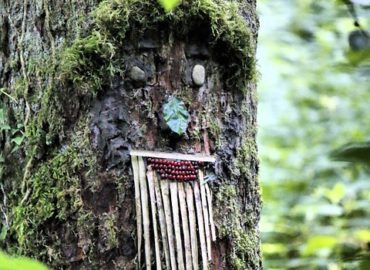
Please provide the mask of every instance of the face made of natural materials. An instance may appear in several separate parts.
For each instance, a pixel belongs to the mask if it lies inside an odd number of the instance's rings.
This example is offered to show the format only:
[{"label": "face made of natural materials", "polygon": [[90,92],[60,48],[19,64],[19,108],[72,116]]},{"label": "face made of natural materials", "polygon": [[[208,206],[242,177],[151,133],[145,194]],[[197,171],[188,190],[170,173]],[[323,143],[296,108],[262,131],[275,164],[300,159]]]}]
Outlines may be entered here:
[{"label": "face made of natural materials", "polygon": [[[119,56],[121,60],[121,72],[113,78],[111,82],[97,99],[91,113],[91,128],[93,146],[100,152],[106,169],[119,168],[130,160],[129,151],[135,149],[188,153],[204,153],[211,154],[215,152],[217,135],[221,124],[218,119],[222,119],[223,115],[227,115],[227,100],[233,97],[224,91],[221,75],[222,66],[215,61],[213,54],[202,36],[193,37],[189,40],[174,41],[172,36],[156,32],[148,32],[134,44],[124,46]],[[182,103],[189,116],[188,122],[183,134],[179,135],[171,130],[163,115],[163,107],[174,97]]]}]

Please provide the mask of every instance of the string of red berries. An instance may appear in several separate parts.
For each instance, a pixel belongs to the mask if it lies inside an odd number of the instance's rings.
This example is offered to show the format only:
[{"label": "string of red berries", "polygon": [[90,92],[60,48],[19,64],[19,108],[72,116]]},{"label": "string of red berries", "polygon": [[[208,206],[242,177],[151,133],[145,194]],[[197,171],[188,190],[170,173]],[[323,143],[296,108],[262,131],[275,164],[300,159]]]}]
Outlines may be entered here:
[{"label": "string of red berries", "polygon": [[178,161],[165,159],[161,159],[147,158],[148,165],[152,166],[153,169],[158,172],[162,180],[163,179],[181,181],[193,181],[197,180],[198,176],[198,169],[205,164],[201,161]]}]

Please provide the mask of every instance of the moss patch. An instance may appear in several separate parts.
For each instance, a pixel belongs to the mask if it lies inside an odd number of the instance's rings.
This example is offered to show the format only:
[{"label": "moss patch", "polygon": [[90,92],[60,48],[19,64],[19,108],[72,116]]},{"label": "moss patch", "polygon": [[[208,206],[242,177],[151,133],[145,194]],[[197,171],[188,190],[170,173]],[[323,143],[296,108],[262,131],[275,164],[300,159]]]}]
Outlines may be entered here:
[{"label": "moss patch", "polygon": [[[232,248],[228,261],[232,269],[241,270],[250,270],[259,268],[260,258],[259,254],[255,254],[260,241],[259,236],[259,232],[253,227],[246,227],[245,223],[250,218],[246,215],[243,215],[240,207],[242,204],[238,200],[238,195],[236,187],[234,185],[224,184],[217,190],[216,194],[215,203],[216,209],[222,209],[222,213],[215,213],[216,220],[220,220],[220,224],[217,224],[218,227],[219,237],[227,239],[231,243]],[[250,256],[254,254],[256,256]]]},{"label": "moss patch", "polygon": [[211,32],[212,38],[210,46],[214,48],[221,46],[228,63],[225,77],[231,86],[241,90],[245,90],[246,82],[255,78],[255,62],[254,58],[255,44],[251,32],[244,19],[239,15],[242,7],[237,1],[233,2],[205,0],[185,1],[171,13],[165,13],[155,1],[125,0],[106,1],[100,3],[93,15],[95,24],[94,29],[87,37],[76,40],[71,47],[65,50],[61,59],[61,71],[62,77],[76,83],[79,89],[97,91],[101,85],[101,78],[115,70],[112,59],[117,49],[125,45],[125,39],[129,31],[143,32],[150,29],[155,29],[163,25],[170,29],[176,29],[175,32],[186,36],[194,25],[194,21],[200,20],[207,25]]},{"label": "moss patch", "polygon": [[[47,162],[43,162],[35,169],[28,180],[29,188],[29,196],[22,197],[17,191],[9,196],[13,206],[12,211],[12,224],[10,233],[16,238],[18,244],[17,249],[17,253],[26,254],[32,254],[42,246],[47,245],[47,241],[43,235],[45,232],[40,228],[51,220],[54,222],[64,222],[74,217],[77,212],[83,216],[82,201],[79,188],[81,185],[81,173],[85,174],[84,177],[88,177],[96,165],[95,153],[91,151],[88,135],[89,130],[85,122],[78,125],[78,130],[73,137],[69,145],[52,153],[50,158]],[[57,261],[60,259],[58,254],[55,254],[54,260]],[[39,253],[37,256],[41,257],[46,254]]]}]

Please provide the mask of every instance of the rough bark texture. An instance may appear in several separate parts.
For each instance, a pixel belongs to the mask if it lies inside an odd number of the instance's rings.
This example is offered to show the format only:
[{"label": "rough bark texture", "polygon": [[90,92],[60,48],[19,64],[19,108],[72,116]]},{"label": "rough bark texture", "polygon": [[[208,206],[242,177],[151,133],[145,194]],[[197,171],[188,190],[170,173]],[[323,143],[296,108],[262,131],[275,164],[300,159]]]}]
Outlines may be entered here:
[{"label": "rough bark texture", "polygon": [[[171,14],[165,14],[156,2],[131,0],[101,1],[56,0],[0,0],[0,176],[1,182],[0,197],[2,232],[0,246],[9,252],[36,257],[56,269],[135,269],[136,257],[136,230],[133,179],[129,153],[129,149],[139,149],[188,153],[208,152],[217,156],[214,172],[218,177],[211,185],[214,196],[215,221],[217,229],[217,242],[212,246],[214,257],[212,269],[261,269],[258,226],[261,204],[257,179],[258,167],[256,144],[256,93],[254,61],[258,24],[255,14],[255,1],[233,2],[203,0],[185,1]],[[167,98],[173,95],[184,101],[191,116],[191,122],[185,136],[176,136],[167,129],[163,120],[162,107]],[[200,87],[192,82],[191,74],[194,64],[202,64],[206,69],[206,83]],[[145,79],[133,81],[129,72],[134,65],[145,71]]]}]

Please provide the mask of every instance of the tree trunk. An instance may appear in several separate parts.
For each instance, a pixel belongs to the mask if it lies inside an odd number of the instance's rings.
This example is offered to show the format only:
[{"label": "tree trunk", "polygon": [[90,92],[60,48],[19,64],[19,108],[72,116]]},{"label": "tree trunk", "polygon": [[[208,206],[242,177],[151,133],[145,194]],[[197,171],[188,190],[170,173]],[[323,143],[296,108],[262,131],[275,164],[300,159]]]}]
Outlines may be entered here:
[{"label": "tree trunk", "polygon": [[[134,0],[90,1],[62,0],[58,1],[0,0],[0,184],[0,247],[12,254],[21,254],[40,259],[54,269],[135,269],[137,262],[137,244],[134,182],[129,153],[131,149],[185,153],[205,153],[215,155],[217,161],[211,169],[214,176],[209,184],[213,193],[213,207],[217,238],[212,244],[212,269],[261,269],[258,223],[261,205],[257,176],[258,168],[256,141],[256,112],[255,53],[258,26],[254,0],[238,1],[203,0],[185,1],[171,13],[166,14],[155,1]],[[162,112],[163,106],[172,95],[183,101],[191,119],[184,135],[177,135],[168,128]],[[205,70],[204,82],[202,76],[202,66]]]}]

